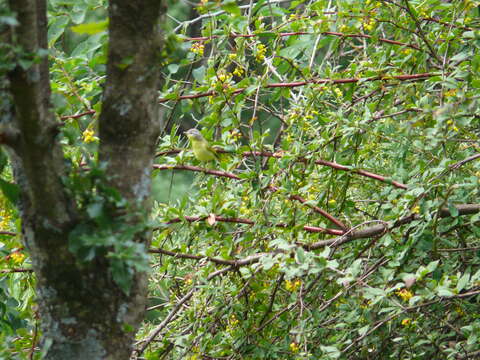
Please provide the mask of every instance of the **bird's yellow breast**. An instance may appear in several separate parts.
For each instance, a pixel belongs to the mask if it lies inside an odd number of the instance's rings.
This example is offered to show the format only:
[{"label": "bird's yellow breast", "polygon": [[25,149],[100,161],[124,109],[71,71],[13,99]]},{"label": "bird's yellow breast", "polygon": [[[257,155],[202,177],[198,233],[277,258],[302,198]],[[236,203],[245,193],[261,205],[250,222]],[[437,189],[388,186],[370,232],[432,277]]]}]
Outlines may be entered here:
[{"label": "bird's yellow breast", "polygon": [[206,141],[200,141],[193,139],[191,139],[192,145],[192,149],[197,159],[201,161],[210,161],[216,158],[214,151],[214,150],[211,149]]}]

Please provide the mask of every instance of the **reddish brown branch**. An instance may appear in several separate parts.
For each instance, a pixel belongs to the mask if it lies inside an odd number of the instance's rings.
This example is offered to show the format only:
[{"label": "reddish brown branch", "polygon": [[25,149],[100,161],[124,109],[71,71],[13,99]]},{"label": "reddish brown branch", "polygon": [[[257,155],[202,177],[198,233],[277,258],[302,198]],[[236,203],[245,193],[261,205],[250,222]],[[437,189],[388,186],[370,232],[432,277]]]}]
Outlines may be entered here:
[{"label": "reddish brown branch", "polygon": [[[357,169],[350,169],[352,168],[337,163],[324,160],[320,159],[321,160],[315,160],[314,163],[320,165],[327,166],[337,170],[347,171],[351,172],[380,181],[384,182],[389,183],[398,188],[407,189],[407,185],[394,181],[388,180],[386,177],[363,170]],[[259,152],[255,151],[253,152],[247,152],[243,153],[243,156],[258,156],[269,157],[280,158],[284,155],[270,152]],[[296,161],[302,162],[306,162],[309,160],[301,158]]]},{"label": "reddish brown branch", "polygon": [[74,119],[82,117],[88,115],[95,114],[96,112],[96,111],[92,109],[85,112],[73,115],[65,115],[60,117],[61,120],[72,119]]},{"label": "reddish brown branch", "polygon": [[[337,170],[353,172],[363,176],[387,183],[401,189],[408,189],[407,185],[403,184],[399,182],[387,179],[386,177],[363,170],[356,169],[352,169],[346,166],[333,162],[320,159],[314,161],[316,164],[330,167]],[[176,169],[203,172],[208,174],[217,175],[216,173],[207,170],[199,167],[180,165],[154,165],[155,169],[161,170]],[[250,156],[256,156],[280,158],[284,156],[279,153],[252,151],[254,152],[245,152],[241,155],[245,157]],[[182,150],[175,149],[157,153],[156,157],[177,154]],[[235,175],[227,172],[228,176],[224,174],[219,176],[234,178]],[[307,159],[300,158],[295,161],[299,162],[307,162]],[[218,149],[217,152],[222,153],[229,153],[225,151]]]},{"label": "reddish brown branch", "polygon": [[222,171],[215,170],[211,170],[195,166],[185,165],[162,165],[154,164],[153,167],[158,170],[166,170],[171,169],[186,170],[198,172],[203,172],[203,173],[217,176],[221,177],[225,177],[237,180],[241,180],[240,179],[237,175],[230,173]]},{"label": "reddish brown branch", "polygon": [[[374,38],[370,35],[364,34],[348,34],[337,32],[322,32],[318,34],[309,32],[298,31],[300,32],[287,32],[283,33],[267,32],[269,34],[278,35],[279,37],[283,37],[303,35],[328,35],[340,37],[351,38],[363,38],[370,39]],[[421,50],[417,45],[405,43],[397,41],[384,38],[378,38],[378,41],[395,45],[403,46],[411,48],[417,50]],[[185,39],[185,41],[199,41],[201,42],[221,37],[218,35],[208,37],[190,37]],[[264,32],[259,34],[230,34],[229,37],[234,38],[249,38],[261,36]]]},{"label": "reddish brown branch", "polygon": [[[385,75],[372,77],[363,79],[359,78],[331,79],[313,79],[304,81],[276,83],[271,83],[264,86],[264,88],[292,88],[302,86],[309,84],[341,84],[362,82],[366,82],[382,80],[384,81],[389,80],[398,80],[402,81],[413,80],[423,80],[439,74],[431,73],[420,73],[422,74],[400,75],[395,75],[391,76]],[[204,97],[217,95],[216,91],[209,91],[209,92],[187,95],[178,96],[174,98],[163,98],[159,99],[160,104],[173,100],[177,100],[194,99]],[[245,91],[247,88],[240,88],[231,92],[230,95],[236,95]]]},{"label": "reddish brown branch", "polygon": [[17,234],[18,233],[7,231],[5,231],[1,230],[0,232],[0,236],[1,235],[16,236]]},{"label": "reddish brown branch", "polygon": [[[320,214],[339,227],[346,232],[349,228],[339,220],[324,210],[315,205],[309,204],[307,200],[302,197],[298,195],[291,195],[288,197],[292,200],[295,200],[307,206],[316,212]],[[278,188],[274,186],[270,186],[269,189],[275,192],[278,191]]]},{"label": "reddish brown branch", "polygon": [[[324,233],[334,235],[340,235],[345,234],[343,230],[323,228],[324,227],[307,226],[303,226],[303,229],[308,232],[320,233]],[[215,221],[231,223],[237,223],[242,224],[253,225],[256,223],[251,220],[239,218],[227,218],[215,215]],[[197,216],[186,216],[182,218],[175,218],[167,222],[167,224],[170,224],[182,222],[184,220],[189,222],[206,221],[209,217],[205,216],[201,217]],[[273,224],[273,226],[280,228],[286,228],[290,225],[283,223]]]}]

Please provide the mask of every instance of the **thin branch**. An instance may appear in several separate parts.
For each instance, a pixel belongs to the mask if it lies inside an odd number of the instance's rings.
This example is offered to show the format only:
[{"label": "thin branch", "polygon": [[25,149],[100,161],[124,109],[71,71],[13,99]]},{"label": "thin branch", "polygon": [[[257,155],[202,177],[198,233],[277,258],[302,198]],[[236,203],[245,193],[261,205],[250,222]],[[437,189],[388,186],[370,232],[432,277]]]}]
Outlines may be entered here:
[{"label": "thin branch", "polygon": [[185,170],[197,172],[201,172],[206,174],[213,175],[220,177],[226,177],[231,179],[240,180],[240,179],[241,178],[234,174],[222,171],[215,170],[211,170],[195,166],[185,165],[162,165],[154,164],[153,167],[158,170],[168,170],[170,169]]},{"label": "thin branch", "polygon": [[[321,160],[314,160],[314,163],[320,165],[327,166],[337,170],[347,171],[359,174],[360,175],[391,184],[396,187],[403,189],[407,189],[407,185],[394,181],[390,180],[383,176],[366,171],[365,170],[355,169],[333,162],[325,160],[319,159]],[[280,158],[284,156],[278,153],[264,152],[245,152],[241,155],[246,156],[252,156],[250,155],[261,156]],[[299,162],[308,162],[309,160],[304,158],[300,158],[296,160]]]},{"label": "thin branch", "polygon": [[221,265],[225,265],[237,268],[248,265],[258,262],[260,258],[264,256],[274,254],[272,253],[260,253],[249,256],[242,259],[236,260],[230,260],[205,256],[182,253],[171,251],[165,249],[159,248],[149,249],[149,253],[160,254],[171,256],[176,258],[180,258],[199,261],[204,260],[217,264]]},{"label": "thin branch", "polygon": [[33,269],[19,268],[16,268],[12,269],[2,269],[1,268],[0,273],[29,273],[33,272]]},{"label": "thin branch", "polygon": [[480,153],[477,153],[467,158],[449,166],[450,169],[456,169],[469,162],[477,159],[480,158]]},{"label": "thin branch", "polygon": [[410,5],[409,0],[404,0],[405,6],[404,8],[408,14],[412,19],[415,23],[417,30],[416,34],[421,38],[428,48],[431,55],[440,63],[442,62],[440,58],[427,38],[422,29],[421,24],[419,20],[416,16],[411,9]]},{"label": "thin branch", "polygon": [[[408,189],[407,185],[401,183],[396,181],[390,180],[383,176],[370,172],[364,170],[351,168],[334,162],[320,159],[314,161],[315,164],[330,167],[337,170],[346,171],[387,183],[401,189]],[[154,167],[159,170],[165,170],[174,169],[195,171],[213,175],[226,177],[234,179],[239,179],[236,175],[220,171],[203,169],[199,167],[183,165],[161,165],[155,164]],[[246,157],[253,156],[258,156],[278,158],[282,158],[284,156],[280,153],[251,151],[242,153],[242,156]],[[180,152],[181,150],[174,149],[176,150],[170,150],[157,153],[156,156],[162,156],[175,154]],[[309,160],[304,158],[295,159],[298,162],[308,162]],[[227,153],[226,151],[220,150],[216,151],[220,153]]]},{"label": "thin branch", "polygon": [[88,115],[92,115],[96,113],[96,111],[92,109],[89,110],[78,114],[72,115],[65,115],[60,117],[61,120],[72,119],[74,119],[82,117]]},{"label": "thin branch", "polygon": [[[324,233],[334,235],[340,235],[345,234],[343,230],[332,229],[320,227],[304,225],[302,229],[308,232],[319,233]],[[239,218],[227,218],[215,215],[214,216],[214,221],[243,224],[251,225],[255,225],[255,222],[251,220]],[[202,216],[204,217],[196,216],[185,216],[182,218],[175,218],[167,222],[167,224],[179,223],[185,220],[189,222],[195,222],[208,220],[210,216]],[[287,228],[289,224],[281,223],[269,225],[267,226],[272,226],[280,228]]]},{"label": "thin branch", "polygon": [[[367,78],[355,78],[333,79],[313,79],[306,81],[287,82],[266,84],[263,88],[291,88],[308,85],[309,84],[343,84],[363,82],[396,80],[402,81],[415,80],[424,80],[430,77],[440,75],[436,73],[418,73],[420,74],[398,75],[389,76],[387,75],[378,76]],[[209,92],[178,96],[172,97],[172,96],[158,99],[159,103],[163,103],[174,100],[180,100],[195,99],[205,97],[218,95],[218,93],[213,90]],[[233,96],[244,92],[247,88],[241,88],[232,91],[228,94]]]},{"label": "thin branch", "polygon": [[[304,35],[327,35],[340,37],[345,38],[363,38],[370,39],[375,38],[370,35],[364,34],[347,34],[339,32],[335,32],[327,31],[319,33],[299,31],[297,32],[286,32],[282,33],[268,32],[263,32],[259,34],[238,34],[234,33],[228,34],[228,37],[233,38],[248,38],[257,37],[263,35],[263,34],[276,35],[280,37],[284,37]],[[384,38],[378,38],[377,40],[381,42],[388,43],[394,45],[405,46],[417,50],[422,50],[417,45],[405,43],[397,41]],[[183,39],[186,41],[199,41],[199,42],[211,40],[216,38],[220,38],[222,36],[216,35],[206,37],[190,37]]]},{"label": "thin branch", "polygon": [[480,247],[469,247],[465,248],[458,248],[448,249],[446,248],[438,249],[439,252],[458,252],[475,251],[480,251]]}]

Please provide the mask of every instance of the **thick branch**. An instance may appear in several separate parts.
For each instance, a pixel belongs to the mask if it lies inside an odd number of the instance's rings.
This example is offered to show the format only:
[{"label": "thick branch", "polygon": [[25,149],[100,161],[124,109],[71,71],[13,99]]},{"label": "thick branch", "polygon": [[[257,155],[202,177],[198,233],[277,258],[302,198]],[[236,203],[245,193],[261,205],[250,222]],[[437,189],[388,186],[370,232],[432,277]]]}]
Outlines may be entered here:
[{"label": "thick branch", "polygon": [[19,25],[13,29],[13,42],[21,48],[21,52],[16,55],[34,63],[28,68],[18,65],[9,74],[10,88],[15,105],[14,126],[19,135],[14,147],[17,156],[13,160],[17,182],[21,185],[24,202],[30,204],[23,209],[43,218],[53,227],[60,228],[70,221],[69,206],[61,179],[64,174],[62,151],[56,138],[58,130],[51,112],[49,99],[50,89],[47,59],[44,54],[39,64],[32,61],[39,56],[39,50],[46,47],[46,5],[45,0],[10,0],[10,7],[16,12]]},{"label": "thick branch", "polygon": [[[421,218],[418,214],[412,214],[391,223],[384,222],[361,230],[355,230],[351,232],[334,239],[324,240],[311,244],[300,244],[305,248],[311,250],[317,249],[326,246],[331,246],[329,245],[337,246],[356,239],[365,238],[369,238],[377,236],[381,236],[387,232],[395,228]],[[457,208],[459,215],[471,215],[480,212],[480,204],[462,204],[454,206]],[[453,216],[448,208],[442,208],[439,213],[441,218]]]},{"label": "thick branch", "polygon": [[148,197],[150,190],[150,175],[156,141],[160,127],[160,120],[157,116],[157,93],[160,75],[159,68],[162,38],[159,26],[159,20],[165,11],[163,1],[150,1],[134,2],[127,0],[111,0],[109,8],[109,33],[110,37],[106,80],[102,110],[99,120],[99,134],[100,140],[99,159],[107,165],[107,174],[111,185],[120,191],[124,197],[134,203],[142,204]]}]

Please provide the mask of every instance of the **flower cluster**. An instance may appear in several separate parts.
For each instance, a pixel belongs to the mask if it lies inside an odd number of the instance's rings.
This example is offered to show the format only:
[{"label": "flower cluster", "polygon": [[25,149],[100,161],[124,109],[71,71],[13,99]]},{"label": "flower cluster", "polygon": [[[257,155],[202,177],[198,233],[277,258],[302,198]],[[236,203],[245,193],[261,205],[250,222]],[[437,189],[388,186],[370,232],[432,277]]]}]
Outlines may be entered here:
[{"label": "flower cluster", "polygon": [[291,342],[289,346],[291,351],[294,353],[297,353],[299,350],[299,345],[295,342]]},{"label": "flower cluster", "polygon": [[409,299],[413,297],[413,293],[410,291],[406,289],[401,289],[397,291],[396,290],[396,295],[400,297],[403,301],[407,302]]},{"label": "flower cluster", "polygon": [[86,143],[90,143],[93,142],[98,141],[98,137],[94,136],[94,134],[95,134],[93,130],[89,128],[88,128],[82,133],[83,137],[83,141]]},{"label": "flower cluster", "polygon": [[257,61],[258,62],[262,62],[265,58],[265,54],[266,56],[267,49],[265,45],[260,43],[257,46],[255,57]]},{"label": "flower cluster", "polygon": [[204,50],[205,46],[204,46],[203,42],[196,42],[194,43],[193,43],[190,49],[190,51],[194,53],[200,55],[198,56],[203,56],[204,52]]},{"label": "flower cluster", "polygon": [[287,291],[293,292],[297,290],[300,286],[301,285],[301,281],[298,279],[294,281],[288,280],[285,281],[285,287]]}]

